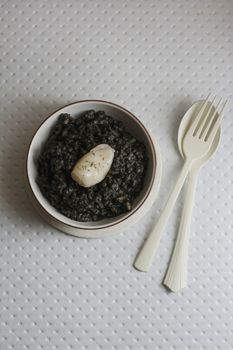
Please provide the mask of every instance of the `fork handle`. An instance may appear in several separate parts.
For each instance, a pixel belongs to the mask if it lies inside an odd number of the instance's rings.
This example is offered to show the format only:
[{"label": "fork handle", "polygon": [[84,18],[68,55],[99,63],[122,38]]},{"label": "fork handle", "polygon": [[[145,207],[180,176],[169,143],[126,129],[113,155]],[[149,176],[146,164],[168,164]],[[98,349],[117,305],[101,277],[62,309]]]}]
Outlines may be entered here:
[{"label": "fork handle", "polygon": [[190,228],[192,213],[197,183],[199,169],[194,169],[196,170],[191,170],[188,181],[186,191],[180,223],[176,241],[172,256],[169,265],[163,284],[167,286],[171,291],[176,292],[187,286],[187,278],[188,256],[188,243],[190,232]]},{"label": "fork handle", "polygon": [[139,270],[144,272],[148,271],[152,263],[154,257],[158,248],[161,237],[164,229],[169,218],[178,196],[186,178],[189,170],[193,160],[186,159],[179,176],[176,184],[170,195],[170,196],[163,210],[157,223],[147,239],[144,245],[136,258],[134,263],[134,267]]}]

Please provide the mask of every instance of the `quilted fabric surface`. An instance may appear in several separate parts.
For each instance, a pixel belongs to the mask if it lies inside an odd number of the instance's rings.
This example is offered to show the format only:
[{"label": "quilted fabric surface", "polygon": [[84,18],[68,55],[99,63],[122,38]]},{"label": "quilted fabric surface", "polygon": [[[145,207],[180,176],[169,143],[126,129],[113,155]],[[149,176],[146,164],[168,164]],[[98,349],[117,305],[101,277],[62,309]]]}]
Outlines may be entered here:
[{"label": "quilted fabric surface", "polygon": [[[228,350],[233,349],[233,134],[232,92],[233,88],[233,2],[229,0],[198,0],[90,1],[0,0],[1,81],[0,90],[0,158],[1,175],[0,198],[0,350],[130,350],[181,349]],[[89,98],[110,100],[124,106],[138,116],[154,134],[159,144],[163,163],[163,173],[160,191],[150,212],[137,224],[108,239],[102,240],[85,240],[66,235],[47,225],[34,210],[26,193],[24,175],[24,159],[28,144],[36,128],[50,113],[67,103]],[[177,177],[182,164],[177,145],[177,132],[179,123],[186,110],[194,101],[206,97],[209,91],[229,100],[224,117],[222,141],[217,153],[200,172],[192,223],[189,258],[189,287],[177,294],[169,293],[161,284],[164,277],[177,231],[183,200],[183,191],[163,236],[158,254],[149,273],[140,273],[132,267],[134,258],[160,212]]]}]

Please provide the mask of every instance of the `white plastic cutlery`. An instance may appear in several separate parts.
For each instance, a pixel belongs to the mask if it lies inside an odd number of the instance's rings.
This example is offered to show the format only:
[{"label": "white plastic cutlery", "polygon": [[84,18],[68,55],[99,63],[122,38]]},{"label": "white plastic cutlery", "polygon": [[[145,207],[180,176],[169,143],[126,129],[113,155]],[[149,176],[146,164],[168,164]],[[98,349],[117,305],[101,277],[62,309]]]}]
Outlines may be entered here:
[{"label": "white plastic cutlery", "polygon": [[[219,145],[221,132],[220,126],[210,149],[206,156],[194,162],[191,168],[186,186],[186,191],[180,223],[176,241],[171,260],[170,260],[168,269],[163,283],[172,291],[176,292],[187,286],[187,277],[188,255],[188,245],[190,229],[191,220],[197,181],[200,168],[205,164],[214,153]],[[190,124],[200,108],[203,102],[200,101],[193,104],[185,114],[180,124],[178,134],[178,145],[180,153],[184,158],[182,146],[182,140]],[[213,106],[209,117],[215,112],[215,108]]]},{"label": "white plastic cutlery", "polygon": [[184,136],[182,144],[183,144],[183,149],[185,160],[182,170],[175,186],[171,193],[167,202],[155,227],[147,239],[143,247],[139,253],[134,263],[135,268],[141,271],[148,271],[158,248],[161,237],[166,224],[188,173],[194,161],[203,157],[208,153],[220,125],[221,117],[225,102],[217,117],[217,109],[221,102],[221,100],[217,103],[216,111],[209,118],[213,103],[209,104],[208,97],[203,103],[199,112]]}]

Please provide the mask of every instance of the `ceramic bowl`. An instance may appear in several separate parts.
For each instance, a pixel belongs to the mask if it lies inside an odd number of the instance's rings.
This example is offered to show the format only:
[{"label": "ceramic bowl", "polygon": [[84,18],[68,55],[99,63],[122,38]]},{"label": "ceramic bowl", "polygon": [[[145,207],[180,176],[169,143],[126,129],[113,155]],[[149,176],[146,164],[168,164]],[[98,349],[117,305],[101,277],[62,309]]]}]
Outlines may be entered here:
[{"label": "ceramic bowl", "polygon": [[[99,100],[86,100],[77,102],[67,105],[51,114],[40,126],[35,133],[29,146],[26,159],[26,178],[30,197],[35,207],[46,221],[53,226],[62,231],[69,234],[80,237],[93,238],[103,238],[120,232],[130,225],[141,219],[151,206],[155,198],[160,184],[161,174],[161,160],[157,142],[140,120],[127,110],[119,105],[110,102]],[[72,117],[77,118],[84,112],[89,110],[101,110],[112,117],[123,122],[126,129],[139,140],[144,142],[147,150],[148,160],[148,165],[143,188],[133,204],[132,210],[119,216],[113,218],[109,218],[95,222],[81,222],[70,219],[57,211],[46,199],[42,194],[36,182],[37,173],[36,164],[36,159],[40,151],[41,147],[45,141],[51,129],[56,122],[61,113],[69,113]]]}]

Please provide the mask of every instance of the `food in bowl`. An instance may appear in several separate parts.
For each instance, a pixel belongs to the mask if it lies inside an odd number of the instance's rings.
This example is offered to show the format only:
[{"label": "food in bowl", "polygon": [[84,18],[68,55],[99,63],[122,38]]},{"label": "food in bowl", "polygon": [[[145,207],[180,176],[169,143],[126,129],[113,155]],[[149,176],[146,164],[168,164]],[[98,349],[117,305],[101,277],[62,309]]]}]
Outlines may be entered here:
[{"label": "food in bowl", "polygon": [[[142,189],[148,161],[145,144],[138,140],[127,131],[122,122],[115,119],[107,115],[102,111],[89,110],[77,118],[73,118],[68,114],[61,114],[51,131],[41,150],[36,162],[37,170],[37,183],[43,195],[49,202],[54,207],[62,214],[73,220],[86,222],[87,221],[96,221],[117,216],[131,210],[134,201]],[[90,186],[82,186],[72,174],[79,161],[95,148],[100,145],[108,145],[114,152],[114,156],[110,167],[101,181]]]},{"label": "food in bowl", "polygon": [[113,148],[107,144],[99,144],[92,149],[82,157],[78,161],[75,165],[71,173],[71,177],[80,185],[84,187],[90,187],[100,182],[105,178],[111,167],[113,160],[114,156],[114,152],[115,152]]}]

